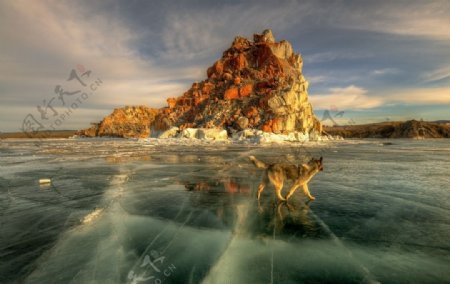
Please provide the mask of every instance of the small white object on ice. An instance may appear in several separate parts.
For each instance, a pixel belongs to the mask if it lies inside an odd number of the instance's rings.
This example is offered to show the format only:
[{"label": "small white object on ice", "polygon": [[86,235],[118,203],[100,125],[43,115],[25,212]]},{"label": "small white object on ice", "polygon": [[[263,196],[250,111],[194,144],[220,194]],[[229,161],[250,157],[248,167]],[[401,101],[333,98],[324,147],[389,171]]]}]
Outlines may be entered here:
[{"label": "small white object on ice", "polygon": [[45,178],[43,179],[39,179],[39,184],[50,184],[51,183],[51,179]]}]

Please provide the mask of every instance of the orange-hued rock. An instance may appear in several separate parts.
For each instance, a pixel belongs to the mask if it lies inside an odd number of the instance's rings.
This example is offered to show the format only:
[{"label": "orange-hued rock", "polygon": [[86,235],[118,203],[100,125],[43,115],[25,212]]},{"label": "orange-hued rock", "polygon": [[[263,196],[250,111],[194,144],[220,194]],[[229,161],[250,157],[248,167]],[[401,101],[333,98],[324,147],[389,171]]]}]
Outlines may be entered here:
[{"label": "orange-hued rock", "polygon": [[284,128],[283,127],[283,120],[280,118],[276,118],[272,120],[272,132],[276,133],[280,133],[283,132]]},{"label": "orange-hued rock", "polygon": [[[261,34],[255,34],[252,41],[242,37],[236,37],[232,44],[214,64],[207,69],[207,78],[202,81],[193,83],[191,88],[178,97],[167,99],[167,107],[154,111],[152,117],[143,115],[144,111],[133,110],[134,115],[117,114],[114,119],[107,118],[97,127],[91,127],[86,133],[98,135],[109,133],[123,137],[142,137],[153,131],[163,131],[175,126],[182,129],[195,127],[202,128],[249,128],[260,129],[267,132],[285,133],[296,131],[308,133],[314,130],[320,132],[322,127],[320,122],[315,116],[311,105],[308,100],[308,83],[302,74],[303,60],[300,54],[295,53],[290,43],[284,40],[277,42],[270,30],[266,30]],[[135,130],[129,131],[125,125],[129,126]]]},{"label": "orange-hued rock", "polygon": [[247,97],[251,95],[253,91],[253,84],[249,83],[245,85],[239,89],[239,96],[242,97]]},{"label": "orange-hued rock", "polygon": [[254,43],[258,44],[263,43],[275,43],[275,40],[271,30],[266,30],[261,34],[254,34]]},{"label": "orange-hued rock", "polygon": [[168,105],[170,109],[174,108],[176,105],[177,100],[174,98],[168,98],[167,101]]},{"label": "orange-hued rock", "polygon": [[76,135],[87,137],[94,137],[98,136],[98,123],[91,123],[92,126],[86,129],[83,129],[76,132]]},{"label": "orange-hued rock", "polygon": [[198,90],[200,85],[198,82],[194,82],[192,85],[191,90]]},{"label": "orange-hued rock", "polygon": [[232,88],[227,89],[224,94],[224,99],[227,100],[231,100],[238,99],[239,97],[239,89],[235,87],[230,87]]},{"label": "orange-hued rock", "polygon": [[129,138],[142,138],[150,136],[150,124],[153,123],[156,116],[159,112],[159,110],[143,106],[127,106],[127,107],[115,109],[111,114],[106,117],[99,123],[94,125],[90,128],[84,130],[80,130],[77,134],[83,136],[105,136]]},{"label": "orange-hued rock", "polygon": [[233,75],[229,72],[224,72],[222,76],[223,80],[227,81],[231,81],[233,79]]},{"label": "orange-hued rock", "polygon": [[202,102],[208,99],[208,96],[202,95],[199,96],[194,98],[194,107],[198,107]]},{"label": "orange-hued rock", "polygon": [[222,60],[217,60],[212,67],[208,68],[207,73],[208,78],[211,78],[214,74],[215,76],[216,77],[220,77],[222,74],[224,69],[224,65]]},{"label": "orange-hued rock", "polygon": [[272,120],[268,120],[270,121],[265,121],[267,122],[263,124],[261,128],[262,131],[267,132],[272,132]]},{"label": "orange-hued rock", "polygon": [[206,95],[209,95],[210,94],[213,89],[214,91],[215,86],[214,84],[209,82],[205,82],[202,87],[202,93]]},{"label": "orange-hued rock", "polygon": [[258,115],[259,113],[258,108],[254,106],[250,106],[244,113],[247,118],[252,118]]},{"label": "orange-hued rock", "polygon": [[234,40],[231,47],[233,49],[235,49],[239,51],[249,48],[251,46],[251,42],[247,39],[243,37],[237,36]]},{"label": "orange-hued rock", "polygon": [[243,53],[241,53],[236,57],[235,57],[234,61],[235,67],[237,70],[241,70],[247,67],[248,65],[247,59]]}]

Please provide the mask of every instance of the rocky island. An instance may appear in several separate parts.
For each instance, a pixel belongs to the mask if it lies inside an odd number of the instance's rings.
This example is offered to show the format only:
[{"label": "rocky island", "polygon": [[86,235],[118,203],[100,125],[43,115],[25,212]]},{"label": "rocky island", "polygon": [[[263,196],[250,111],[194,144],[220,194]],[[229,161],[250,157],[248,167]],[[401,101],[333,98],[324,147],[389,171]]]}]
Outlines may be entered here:
[{"label": "rocky island", "polygon": [[303,60],[300,54],[294,52],[290,43],[284,40],[277,42],[270,30],[266,30],[261,34],[254,34],[253,41],[239,36],[234,39],[230,48],[223,52],[223,56],[207,69],[205,80],[193,83],[190,89],[180,96],[167,99],[167,107],[156,109],[143,106],[132,106],[116,109],[99,123],[78,132],[78,135],[92,137],[98,136],[129,137],[143,138],[148,137],[168,138],[173,137],[203,138],[220,139],[237,134],[245,136],[258,134],[271,133],[285,136],[295,140],[303,140],[319,136],[322,131],[321,123],[314,114],[308,98],[308,83],[302,72]]}]

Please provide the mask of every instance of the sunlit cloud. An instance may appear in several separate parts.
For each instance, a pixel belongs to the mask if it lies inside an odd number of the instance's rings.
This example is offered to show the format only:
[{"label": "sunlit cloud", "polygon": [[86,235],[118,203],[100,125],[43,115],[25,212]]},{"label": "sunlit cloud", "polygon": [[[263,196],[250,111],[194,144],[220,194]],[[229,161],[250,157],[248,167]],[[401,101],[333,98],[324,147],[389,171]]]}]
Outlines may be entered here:
[{"label": "sunlit cloud", "polygon": [[450,87],[445,87],[441,88],[428,88],[408,89],[396,90],[388,91],[388,95],[385,98],[386,103],[399,103],[413,105],[450,105]]},{"label": "sunlit cloud", "polygon": [[[202,69],[193,67],[179,68],[158,66],[148,59],[144,60],[135,51],[130,43],[139,36],[115,15],[99,11],[95,17],[88,17],[85,8],[70,2],[48,1],[33,2],[23,1],[3,2],[0,14],[3,23],[0,27],[1,45],[0,81],[2,93],[1,103],[23,107],[2,119],[2,123],[8,122],[8,127],[16,129],[26,114],[36,112],[36,106],[46,99],[50,99],[56,84],[60,84],[66,81],[70,70],[80,63],[104,81],[100,94],[91,97],[84,108],[101,106],[102,109],[122,106],[147,104],[157,107],[164,106],[166,98],[180,95],[189,84],[179,82],[183,80],[195,80],[204,76]],[[71,118],[71,123],[81,125],[102,117],[105,112],[83,112],[79,109]],[[7,115],[2,111],[2,117]],[[92,117],[85,117],[88,113]]]},{"label": "sunlit cloud", "polygon": [[346,87],[330,88],[328,93],[322,94],[314,94],[310,96],[310,100],[315,109],[326,109],[335,108],[349,110],[356,110],[376,108],[384,105],[389,106],[398,104],[405,105],[450,105],[450,87],[442,88],[429,88],[386,90],[383,94],[378,94],[357,86],[351,85]]},{"label": "sunlit cloud", "polygon": [[346,109],[364,109],[377,107],[383,104],[383,100],[375,97],[371,97],[366,95],[368,91],[358,86],[351,85],[346,87],[340,88],[330,88],[328,93],[324,94],[318,94],[310,96],[310,100],[315,109],[327,109],[331,108]]}]

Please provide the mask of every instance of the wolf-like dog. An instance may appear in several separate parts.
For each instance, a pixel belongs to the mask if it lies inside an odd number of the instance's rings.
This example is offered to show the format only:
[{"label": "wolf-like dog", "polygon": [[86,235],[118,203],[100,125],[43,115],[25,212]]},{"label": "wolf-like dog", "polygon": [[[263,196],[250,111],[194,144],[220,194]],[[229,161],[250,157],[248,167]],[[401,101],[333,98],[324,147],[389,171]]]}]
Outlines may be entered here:
[{"label": "wolf-like dog", "polygon": [[[312,158],[308,163],[296,165],[279,163],[271,164],[267,164],[257,159],[253,156],[248,157],[258,169],[265,169],[261,182],[258,187],[257,197],[259,201],[262,192],[269,182],[274,185],[277,198],[282,201],[288,200],[301,185],[305,194],[310,200],[314,200],[316,198],[310,194],[308,183],[319,171],[323,171],[323,158],[317,159]],[[286,196],[284,198],[281,193],[285,179],[294,181],[293,183]]]}]

